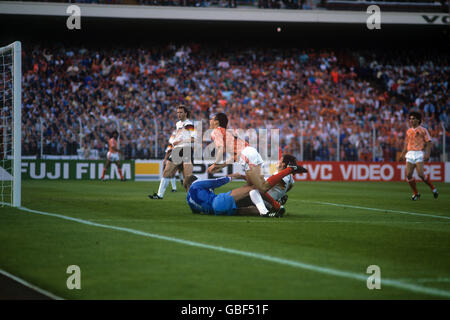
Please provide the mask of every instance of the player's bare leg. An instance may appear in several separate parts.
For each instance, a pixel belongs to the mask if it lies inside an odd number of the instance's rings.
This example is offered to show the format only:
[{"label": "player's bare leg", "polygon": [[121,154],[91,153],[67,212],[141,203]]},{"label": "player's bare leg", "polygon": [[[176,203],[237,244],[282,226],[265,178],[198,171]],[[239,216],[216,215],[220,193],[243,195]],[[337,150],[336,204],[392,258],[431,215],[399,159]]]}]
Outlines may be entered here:
[{"label": "player's bare leg", "polygon": [[243,199],[248,196],[250,191],[254,189],[254,188],[255,187],[246,185],[246,186],[241,187],[233,190],[232,191],[230,195],[234,198],[235,202],[237,202],[242,199]]},{"label": "player's bare leg", "polygon": [[420,197],[420,195],[418,191],[416,186],[416,182],[413,176],[414,169],[416,168],[416,164],[413,164],[409,162],[406,162],[406,172],[407,180],[413,192],[412,200],[418,200]]},{"label": "player's bare leg", "polygon": [[181,185],[184,185],[184,170],[183,166],[180,166],[179,164],[178,168],[178,172]]},{"label": "player's bare leg", "polygon": [[110,162],[111,163],[109,159],[107,159],[105,166],[102,173],[101,180],[104,181],[105,181],[104,178],[106,172],[110,166]]},{"label": "player's bare leg", "polygon": [[258,166],[251,166],[249,170],[247,171],[246,172],[246,179],[250,185],[253,185],[259,192],[262,197],[272,205],[275,209],[275,210],[279,210],[281,206],[280,205],[277,201],[272,198],[272,197],[266,192],[272,188],[272,186],[266,181],[265,181],[261,173],[261,167],[260,165]]},{"label": "player's bare leg", "polygon": [[163,173],[163,177],[161,178],[160,185],[158,191],[158,193],[154,193],[153,195],[149,195],[150,200],[151,199],[163,199],[165,191],[170,182],[170,178],[176,173],[177,167],[172,161],[168,161],[164,169]]},{"label": "player's bare leg", "polygon": [[169,178],[171,183],[172,188],[172,192],[176,192],[177,191],[176,182],[176,175],[178,171],[179,173],[179,167],[177,167],[177,168],[174,172]]},{"label": "player's bare leg", "polygon": [[116,161],[115,164],[117,165],[119,174],[121,179],[121,181],[125,181],[123,174],[122,175],[121,165],[119,161]]},{"label": "player's bare leg", "polygon": [[420,179],[429,186],[433,194],[436,199],[438,198],[438,192],[434,185],[431,182],[425,175],[424,172],[424,163],[422,162],[418,162],[417,164],[416,162],[416,167],[417,173]]},{"label": "player's bare leg", "polygon": [[266,180],[262,177],[261,172],[261,166],[259,165],[257,166],[250,166],[250,169],[246,173],[246,178],[249,183],[254,185],[260,193],[263,198],[270,203],[275,211],[284,210],[280,203],[273,199],[268,192],[271,188],[278,184],[286,175],[296,173],[304,173],[308,171],[301,166],[297,165],[291,165],[286,168],[278,173],[273,175]]},{"label": "player's bare leg", "polygon": [[236,202],[243,199],[249,195],[252,201],[256,207],[251,207],[247,208],[248,210],[238,210],[238,214],[245,215],[253,215],[267,217],[281,217],[285,212],[284,208],[278,210],[270,215],[268,214],[269,212],[265,206],[264,202],[258,190],[253,186],[246,185],[246,186],[241,187],[233,190],[230,195],[234,198]]},{"label": "player's bare leg", "polygon": [[183,172],[182,170],[184,178],[185,180],[188,176],[192,175],[193,169],[193,164],[191,163],[183,163]]}]

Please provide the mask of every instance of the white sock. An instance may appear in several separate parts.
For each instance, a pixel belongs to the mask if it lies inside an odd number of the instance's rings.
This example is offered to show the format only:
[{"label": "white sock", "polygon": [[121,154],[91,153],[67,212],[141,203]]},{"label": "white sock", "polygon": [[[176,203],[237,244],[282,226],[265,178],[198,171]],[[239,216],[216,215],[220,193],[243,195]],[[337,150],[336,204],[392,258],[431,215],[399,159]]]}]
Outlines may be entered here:
[{"label": "white sock", "polygon": [[172,180],[171,181],[172,189],[175,190],[177,189],[176,184],[176,178],[174,177],[170,179]]},{"label": "white sock", "polygon": [[162,177],[158,191],[158,196],[162,198],[164,195],[166,189],[169,183],[169,181],[170,179]]},{"label": "white sock", "polygon": [[261,215],[265,215],[268,213],[268,209],[267,209],[261,196],[258,190],[251,190],[249,193],[250,197],[252,201],[256,206]]}]

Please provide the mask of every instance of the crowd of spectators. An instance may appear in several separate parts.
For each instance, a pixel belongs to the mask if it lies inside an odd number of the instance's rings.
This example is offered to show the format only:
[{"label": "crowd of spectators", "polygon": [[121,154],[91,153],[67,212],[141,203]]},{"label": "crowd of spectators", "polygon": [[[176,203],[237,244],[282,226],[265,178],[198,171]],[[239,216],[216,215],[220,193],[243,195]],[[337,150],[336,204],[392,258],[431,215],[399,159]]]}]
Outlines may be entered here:
[{"label": "crowd of spectators", "polygon": [[[45,48],[38,46],[23,51],[23,155],[40,155],[42,149],[44,154],[65,155],[77,155],[93,159],[106,157],[108,134],[116,128],[120,133],[120,147],[126,159],[162,158],[169,138],[177,122],[175,106],[181,103],[191,107],[193,120],[202,121],[203,130],[207,130],[209,115],[222,110],[231,116],[230,127],[248,129],[252,128],[279,129],[282,148],[303,160],[384,161],[396,161],[403,146],[408,125],[406,121],[408,112],[418,110],[424,114],[423,125],[428,128],[433,138],[432,160],[441,161],[443,124],[447,131],[447,146],[449,146],[449,111],[448,84],[450,72],[448,55],[386,51],[380,53],[349,50],[250,47],[191,43],[168,43],[136,48],[98,49],[57,45]],[[375,147],[372,139],[376,131]],[[43,143],[41,147],[41,131],[43,135]]]},{"label": "crowd of spectators", "polygon": [[262,8],[280,9],[311,9],[316,6],[316,3],[311,0],[24,0],[28,1],[61,2],[72,3],[105,4],[115,4],[138,5],[163,6],[174,6],[197,7],[216,7],[235,8],[239,6],[246,6]]},{"label": "crowd of spectators", "polygon": [[312,9],[343,10],[358,11],[367,7],[368,3],[380,6],[382,10],[393,11],[420,12],[448,12],[448,1],[444,0],[370,0],[363,1],[357,0],[294,0],[24,0],[22,1],[57,2],[64,3],[111,4],[158,6],[210,7],[221,8],[252,7],[266,9]]}]

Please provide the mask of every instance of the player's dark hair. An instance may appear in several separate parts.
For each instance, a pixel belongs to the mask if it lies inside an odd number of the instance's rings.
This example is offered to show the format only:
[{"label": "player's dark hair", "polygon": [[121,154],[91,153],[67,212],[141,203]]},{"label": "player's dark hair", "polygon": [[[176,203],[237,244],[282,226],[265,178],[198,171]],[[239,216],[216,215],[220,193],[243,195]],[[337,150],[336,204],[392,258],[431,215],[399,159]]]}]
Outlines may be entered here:
[{"label": "player's dark hair", "polygon": [[177,106],[177,109],[182,109],[186,112],[187,116],[188,119],[190,116],[190,112],[189,110],[185,105],[181,104]]},{"label": "player's dark hair", "polygon": [[223,128],[226,128],[228,123],[228,119],[225,113],[219,113],[215,115],[215,119],[219,122],[219,126]]},{"label": "player's dark hair", "polygon": [[111,133],[111,137],[113,137],[116,133],[118,137],[119,134],[117,130],[115,130]]},{"label": "player's dark hair", "polygon": [[196,181],[197,180],[199,179],[194,175],[189,175],[191,176],[186,177],[184,182],[184,186],[186,190],[188,190],[192,183]]},{"label": "player's dark hair", "polygon": [[284,154],[282,158],[282,162],[287,166],[288,165],[297,165],[297,160],[295,156],[288,154]]},{"label": "player's dark hair", "polygon": [[419,122],[420,124],[422,121],[422,115],[418,112],[414,112],[414,111],[410,113],[409,116],[410,117],[412,116],[420,121]]}]

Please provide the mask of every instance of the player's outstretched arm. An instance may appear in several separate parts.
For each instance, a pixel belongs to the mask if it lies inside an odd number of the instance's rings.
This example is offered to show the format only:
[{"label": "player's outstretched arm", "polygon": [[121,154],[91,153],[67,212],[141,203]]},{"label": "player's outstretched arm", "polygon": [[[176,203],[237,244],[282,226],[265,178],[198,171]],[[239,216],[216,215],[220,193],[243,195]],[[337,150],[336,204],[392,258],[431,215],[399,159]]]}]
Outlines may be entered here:
[{"label": "player's outstretched arm", "polygon": [[246,176],[241,174],[238,172],[235,173],[227,175],[233,180],[240,179],[246,180]]},{"label": "player's outstretched arm", "polygon": [[226,163],[222,163],[224,154],[224,150],[223,146],[217,146],[216,144],[216,155],[214,164],[211,165],[207,170],[208,173],[215,173],[219,171],[226,166]]},{"label": "player's outstretched arm", "polygon": [[198,180],[195,182],[195,186],[198,187],[211,189],[215,189],[230,182],[232,178],[228,177],[222,177],[221,178],[202,180]]},{"label": "player's outstretched arm", "polygon": [[220,171],[225,167],[228,165],[225,163],[219,164],[215,163],[208,167],[207,172],[212,174],[216,173]]}]

